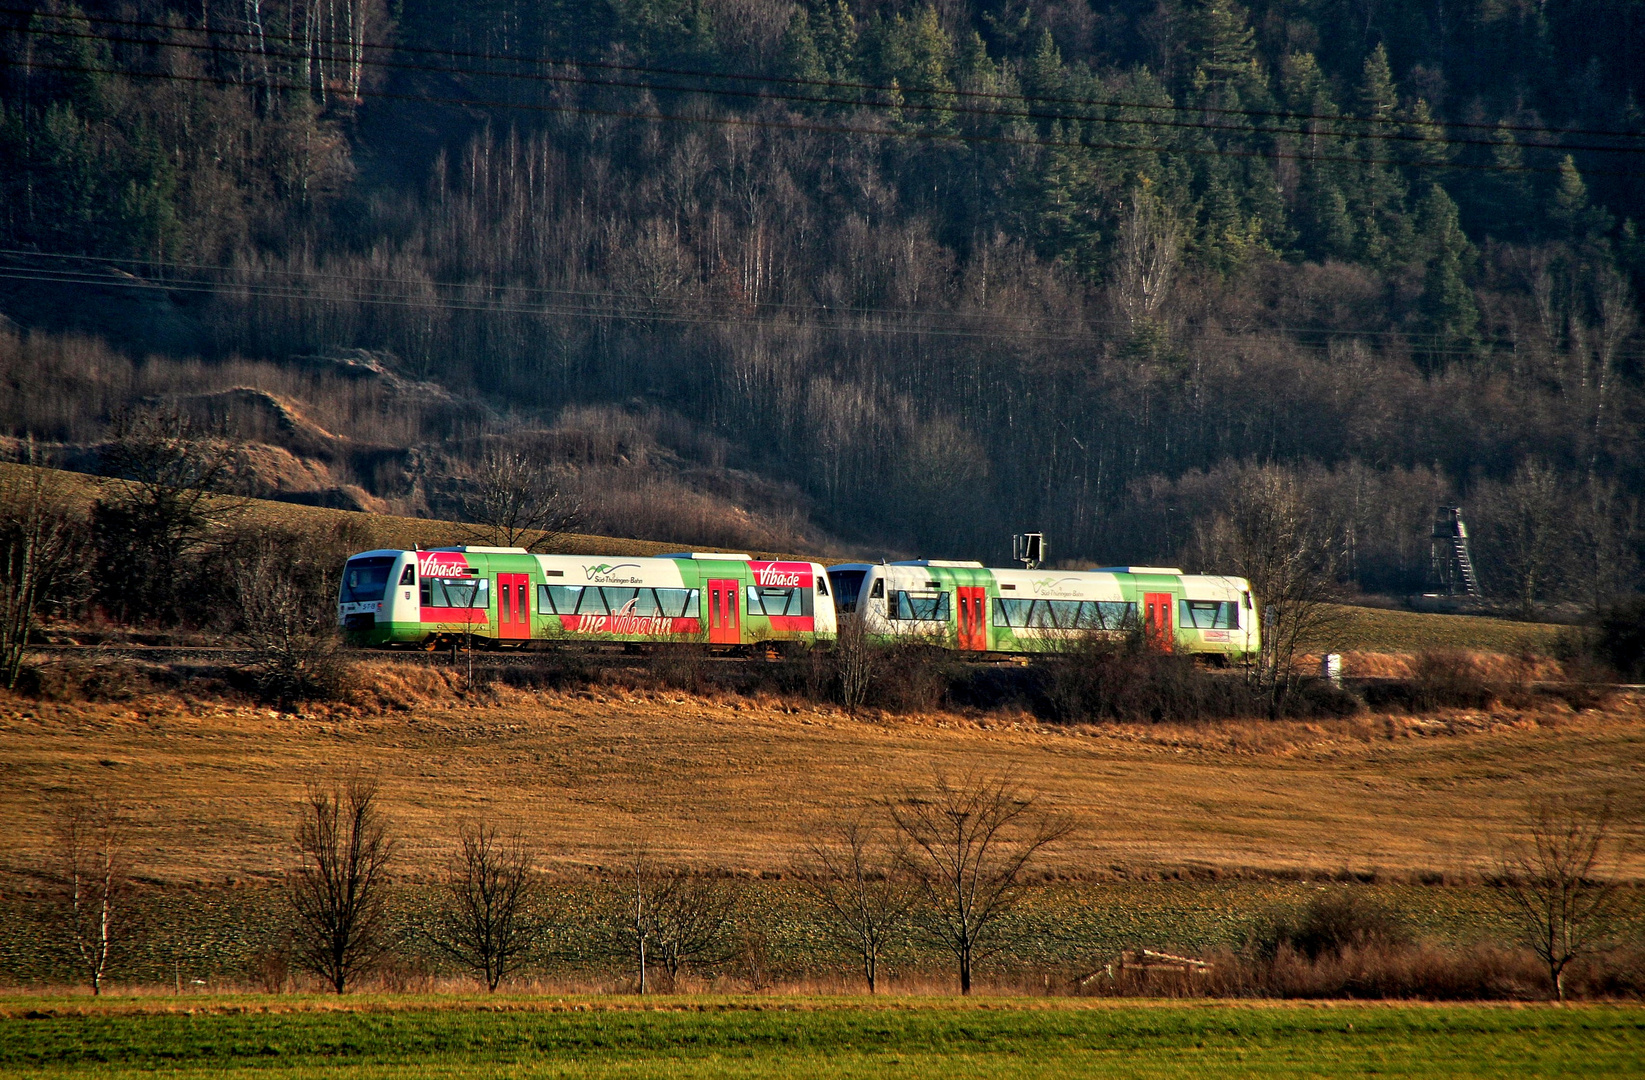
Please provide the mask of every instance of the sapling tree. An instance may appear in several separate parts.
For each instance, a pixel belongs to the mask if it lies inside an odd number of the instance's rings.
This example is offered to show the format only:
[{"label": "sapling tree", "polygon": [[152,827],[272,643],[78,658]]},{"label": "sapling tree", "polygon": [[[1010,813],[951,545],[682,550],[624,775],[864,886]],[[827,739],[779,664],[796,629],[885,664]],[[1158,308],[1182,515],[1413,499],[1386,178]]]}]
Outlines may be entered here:
[{"label": "sapling tree", "polygon": [[296,917],[294,960],[302,968],[324,979],[338,994],[384,959],[390,948],[386,911],[388,871],[397,849],[381,806],[377,781],[356,773],[333,785],[310,782],[299,811],[294,841],[299,863],[288,877],[288,896]]},{"label": "sapling tree", "polygon": [[458,846],[450,861],[443,884],[443,898],[429,936],[439,950],[475,974],[491,992],[527,962],[545,930],[536,907],[540,892],[531,849],[519,831],[506,833],[489,823],[464,823],[458,827]]},{"label": "sapling tree", "polygon": [[1522,940],[1547,968],[1553,998],[1565,1001],[1567,971],[1574,962],[1602,951],[1612,939],[1623,911],[1623,899],[1615,874],[1621,847],[1614,837],[1614,812],[1608,800],[1593,806],[1568,799],[1550,799],[1530,804],[1517,837],[1506,845],[1499,858],[1500,897]]},{"label": "sapling tree", "polygon": [[961,993],[970,994],[975,966],[1008,943],[1002,922],[1019,902],[1032,863],[1047,848],[1068,836],[1072,823],[1041,808],[1038,796],[1024,790],[1009,776],[970,775],[956,782],[939,774],[930,792],[910,792],[888,804],[891,819],[907,842],[906,866],[918,885],[920,923],[927,934],[951,953],[957,964]]},{"label": "sapling tree", "polygon": [[870,995],[875,993],[879,984],[882,953],[907,928],[911,909],[917,898],[916,881],[907,871],[907,848],[862,814],[820,824],[807,846],[808,860],[795,877],[817,902],[820,925],[826,934],[856,955]]},{"label": "sapling tree", "polygon": [[43,875],[48,883],[50,912],[76,969],[90,985],[94,995],[100,995],[111,961],[129,944],[135,927],[131,902],[132,884],[127,822],[116,803],[104,792],[77,793],[59,804],[54,813],[50,859]]}]

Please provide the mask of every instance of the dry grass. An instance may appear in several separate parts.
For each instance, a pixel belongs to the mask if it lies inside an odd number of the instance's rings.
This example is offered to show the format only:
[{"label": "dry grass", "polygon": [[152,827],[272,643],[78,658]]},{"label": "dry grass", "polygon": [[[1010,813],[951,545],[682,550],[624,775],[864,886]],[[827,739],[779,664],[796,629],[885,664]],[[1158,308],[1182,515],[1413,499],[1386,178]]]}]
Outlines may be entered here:
[{"label": "dry grass", "polygon": [[[1072,877],[1128,872],[1441,874],[1464,877],[1489,866],[1495,845],[1531,795],[1609,790],[1622,805],[1645,800],[1645,702],[1626,695],[1579,716],[1555,703],[1535,715],[1508,711],[1415,718],[1375,717],[1328,723],[1242,723],[1053,729],[1026,718],[940,716],[852,721],[832,709],[604,687],[571,693],[493,688],[464,699],[460,679],[446,671],[383,663],[363,667],[358,677],[382,700],[407,702],[407,711],[339,708],[294,718],[216,701],[158,695],[117,704],[0,701],[0,827],[8,838],[5,862],[27,863],[42,849],[49,799],[70,785],[103,784],[139,814],[146,872],[164,880],[220,880],[269,874],[286,863],[291,809],[306,777],[353,764],[381,773],[415,875],[434,867],[457,816],[493,815],[525,822],[557,868],[616,865],[637,841],[677,864],[747,873],[779,873],[800,854],[816,818],[926,782],[937,771],[1012,770],[1079,826],[1049,868]],[[1636,843],[1627,872],[1645,876],[1645,849]]]},{"label": "dry grass", "polygon": [[[277,525],[296,531],[326,533],[344,529],[364,547],[407,549],[472,542],[470,527],[456,522],[320,508],[275,501],[251,499],[245,501],[244,522]],[[569,534],[560,538],[553,549],[558,553],[639,556],[651,556],[683,550],[681,544],[585,534]],[[79,473],[57,471],[65,483],[65,495],[80,507],[89,507],[111,480]],[[745,551],[759,558],[810,559],[818,555],[791,552]],[[30,466],[0,462],[0,471],[26,469]]]}]

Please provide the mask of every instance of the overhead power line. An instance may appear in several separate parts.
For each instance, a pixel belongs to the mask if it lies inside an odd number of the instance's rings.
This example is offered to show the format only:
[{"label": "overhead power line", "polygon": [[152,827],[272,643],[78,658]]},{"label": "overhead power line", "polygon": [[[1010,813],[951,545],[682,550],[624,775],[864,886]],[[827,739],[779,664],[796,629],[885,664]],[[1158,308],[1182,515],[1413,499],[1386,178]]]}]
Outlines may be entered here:
[{"label": "overhead power line", "polygon": [[[867,82],[725,72],[569,58],[525,57],[503,53],[366,42],[343,42],[327,38],[306,39],[293,35],[226,28],[198,28],[141,20],[129,20],[97,15],[77,16],[85,22],[281,42],[411,54],[518,64],[537,67],[577,67],[633,73],[761,84],[773,84],[893,93],[1087,107],[1119,108],[1351,124],[1524,133],[1547,136],[1574,135],[1645,140],[1645,131],[1436,120],[1240,108],[1017,93],[928,86],[896,86]],[[71,21],[70,17],[23,9],[0,7],[0,12]]]},{"label": "overhead power line", "polygon": [[[763,315],[726,311],[738,303],[707,297],[645,295],[371,275],[350,275],[311,270],[254,269],[256,275],[292,279],[270,283],[237,279],[115,277],[86,270],[0,265],[0,279],[328,304],[372,306],[704,326],[746,325],[778,330],[809,329],[836,333],[992,340],[1009,339],[1070,344],[1100,344],[1114,341],[1114,335],[1093,332],[1093,327],[1119,328],[1116,321],[1080,318],[1063,321],[1065,328],[1032,328],[1016,324],[1056,320],[1041,316],[955,310],[907,309],[762,302]],[[1432,335],[1398,330],[1344,330],[1314,327],[1270,326],[1259,333],[1229,333],[1231,341],[1284,345],[1326,353],[1330,345],[1298,338],[1379,339],[1431,355],[1465,357],[1474,355],[1473,348],[1443,345]],[[124,264],[140,268],[203,269],[203,264],[38,253],[17,249],[0,249],[0,257],[48,259],[83,264]],[[340,289],[334,294],[318,293],[302,286],[311,280]],[[1485,339],[1479,344],[1509,348],[1517,343],[1507,339]],[[392,288],[433,290],[432,295],[416,295]],[[572,297],[568,300],[532,301],[533,296]],[[220,268],[243,274],[251,268]]]},{"label": "overhead power line", "polygon": [[[666,85],[654,82],[590,78],[577,74],[456,68],[361,57],[358,63],[380,69],[602,88],[745,98],[749,100],[848,107],[854,109],[975,117],[1000,120],[1025,120],[1229,133],[1242,136],[1294,136],[1303,140],[1406,142],[1429,147],[1482,147],[1494,150],[1509,148],[1604,153],[1645,153],[1645,141],[1629,146],[1591,144],[1507,143],[1499,139],[1446,136],[1440,122],[1390,121],[1394,126],[1423,128],[1433,133],[1388,130],[1357,132],[1285,127],[1258,127],[1197,121],[976,107],[955,103],[949,91],[907,91],[892,87],[885,94],[916,94],[940,100],[867,101],[862,99],[773,92],[768,90]],[[308,53],[270,52],[264,47],[120,36],[32,26],[21,31],[29,35],[211,53],[219,55],[303,63],[310,61]],[[98,19],[113,24],[163,30],[163,24]],[[1360,122],[1353,117],[1316,120],[1338,126]],[[243,31],[212,31],[217,35],[242,36]],[[285,35],[275,35],[267,40],[295,41]],[[1113,108],[1158,108],[1132,104]],[[258,85],[255,76],[244,85]]]},{"label": "overhead power line", "polygon": [[[363,97],[419,103],[543,113],[830,134],[853,135],[921,141],[1031,146],[1159,154],[1389,166],[1420,169],[1529,173],[1560,173],[1560,167],[1477,163],[1404,161],[1270,150],[1166,146],[1020,136],[988,135],[926,130],[902,130],[736,116],[680,115],[654,110],[624,109],[446,97],[361,88],[356,92]],[[225,86],[241,89],[256,89],[242,80],[227,77],[34,62],[30,67],[40,70]],[[288,93],[310,93],[310,86],[269,81],[263,87]],[[1619,170],[1585,170],[1584,176],[1635,177],[1635,172]]]}]

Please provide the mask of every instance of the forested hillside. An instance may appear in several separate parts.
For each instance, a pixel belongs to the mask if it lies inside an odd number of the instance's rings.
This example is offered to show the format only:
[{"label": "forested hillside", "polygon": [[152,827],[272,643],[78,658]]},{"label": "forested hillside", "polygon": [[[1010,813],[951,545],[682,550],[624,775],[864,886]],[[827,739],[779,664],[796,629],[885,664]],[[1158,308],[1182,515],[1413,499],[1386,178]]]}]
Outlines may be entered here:
[{"label": "forested hillside", "polygon": [[[490,411],[406,429],[413,442],[617,423],[667,436],[684,492],[738,469],[730,498],[764,483],[813,526],[858,544],[998,561],[1012,531],[1044,529],[1059,560],[1214,562],[1219,518],[1252,483],[1300,501],[1344,580],[1374,591],[1421,588],[1435,504],[1464,504],[1486,589],[1500,598],[1597,602],[1631,589],[1640,561],[1645,460],[1639,293],[1645,281],[1645,6],[1626,0],[940,0],[936,4],[831,0],[212,0],[68,4],[0,0],[0,310],[39,333],[94,330],[128,353],[272,362],[370,349],[402,378],[482,400]],[[8,407],[9,434],[67,444],[110,420],[119,400],[88,409]],[[14,401],[62,398],[68,375],[14,346],[5,371]],[[73,303],[145,284],[141,302]]]}]

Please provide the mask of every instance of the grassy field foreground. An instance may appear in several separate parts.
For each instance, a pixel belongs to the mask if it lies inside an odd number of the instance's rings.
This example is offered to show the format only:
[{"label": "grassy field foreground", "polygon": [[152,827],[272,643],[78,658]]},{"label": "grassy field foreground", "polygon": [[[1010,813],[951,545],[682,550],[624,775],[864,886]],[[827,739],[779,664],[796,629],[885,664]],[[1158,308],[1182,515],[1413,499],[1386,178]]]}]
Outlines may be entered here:
[{"label": "grassy field foreground", "polygon": [[138,1076],[157,1070],[181,1078],[252,1072],[261,1077],[942,1077],[1278,1077],[1378,1075],[1399,1076],[1636,1076],[1645,1060],[1645,1011],[1635,1007],[1528,1008],[1383,1005],[1103,1004],[1045,999],[1016,1000],[723,998],[719,999],[347,999],[30,999],[0,999],[0,1072],[12,1076]]}]

